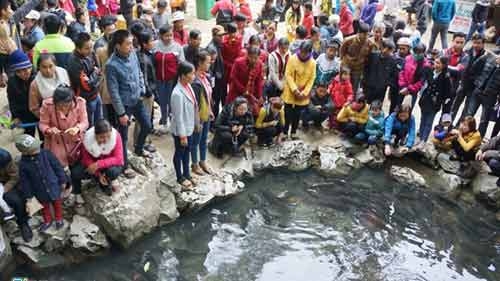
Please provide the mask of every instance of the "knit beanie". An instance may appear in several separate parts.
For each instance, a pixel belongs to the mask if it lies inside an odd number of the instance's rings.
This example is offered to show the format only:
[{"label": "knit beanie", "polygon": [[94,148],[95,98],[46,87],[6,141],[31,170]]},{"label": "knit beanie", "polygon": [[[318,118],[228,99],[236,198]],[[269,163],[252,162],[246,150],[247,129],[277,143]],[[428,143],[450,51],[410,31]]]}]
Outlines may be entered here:
[{"label": "knit beanie", "polygon": [[32,67],[32,63],[30,61],[28,57],[24,52],[19,49],[16,49],[9,57],[9,64],[12,71],[22,70],[23,69],[30,68]]}]

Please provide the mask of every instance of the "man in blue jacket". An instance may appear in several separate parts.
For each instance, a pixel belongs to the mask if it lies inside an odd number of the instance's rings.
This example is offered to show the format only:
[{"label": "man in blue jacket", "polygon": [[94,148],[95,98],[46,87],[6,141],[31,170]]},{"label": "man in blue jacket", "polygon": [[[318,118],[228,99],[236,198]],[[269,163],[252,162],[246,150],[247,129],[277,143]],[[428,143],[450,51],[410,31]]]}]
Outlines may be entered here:
[{"label": "man in blue jacket", "polygon": [[447,41],[447,36],[449,25],[455,15],[456,7],[455,0],[435,0],[432,7],[432,14],[433,24],[432,28],[430,41],[428,50],[432,50],[434,47],[435,41],[438,34],[439,33],[443,50],[448,48]]}]

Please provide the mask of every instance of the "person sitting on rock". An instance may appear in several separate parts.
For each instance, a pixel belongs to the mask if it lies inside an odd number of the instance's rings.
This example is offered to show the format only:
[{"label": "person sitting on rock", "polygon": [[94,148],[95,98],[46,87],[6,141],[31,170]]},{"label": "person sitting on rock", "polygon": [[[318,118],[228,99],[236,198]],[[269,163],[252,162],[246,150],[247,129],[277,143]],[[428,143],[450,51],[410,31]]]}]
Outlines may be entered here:
[{"label": "person sitting on rock", "polygon": [[60,229],[64,226],[62,202],[62,193],[67,183],[67,179],[62,165],[51,151],[40,148],[41,142],[29,135],[25,134],[16,137],[15,145],[22,155],[19,166],[19,173],[21,189],[27,199],[26,208],[29,209],[30,201],[35,197],[43,206],[42,212],[44,221],[39,228],[39,232],[46,232],[52,225],[52,219],[51,206],[54,210],[54,214],[56,223],[56,229]]},{"label": "person sitting on rock", "polygon": [[[72,171],[71,175],[73,188],[81,189],[81,179],[93,177],[105,194],[111,196],[113,191],[117,191],[118,186],[116,180],[121,173],[124,165],[122,140],[120,135],[117,130],[112,127],[106,119],[101,119],[96,122],[95,126],[89,129],[85,134],[83,139],[82,156],[80,163],[76,164]],[[84,203],[76,202],[80,205]]]},{"label": "person sitting on rock", "polygon": [[358,140],[364,140],[364,128],[368,120],[368,116],[369,106],[366,104],[364,95],[361,95],[356,98],[356,100],[347,105],[342,108],[337,117],[338,122],[341,130],[346,136],[350,138],[354,137]]},{"label": "person sitting on rock", "polygon": [[367,141],[368,145],[375,145],[379,139],[383,137],[384,133],[384,124],[385,118],[384,113],[382,109],[382,104],[379,100],[375,100],[371,103],[370,108],[369,117],[364,130],[365,137],[363,139]]},{"label": "person sitting on rock", "polygon": [[340,74],[335,77],[332,82],[328,87],[328,91],[330,95],[334,106],[333,111],[329,119],[329,125],[330,129],[334,128],[338,128],[337,120],[337,116],[341,109],[346,105],[352,101],[354,96],[352,85],[350,79],[350,68],[343,67],[340,72]]},{"label": "person sitting on rock", "polygon": [[308,129],[311,122],[312,122],[314,127],[322,132],[323,128],[322,123],[332,114],[334,107],[332,100],[327,90],[327,85],[326,81],[322,80],[317,83],[317,84],[312,94],[311,99],[309,104],[305,110],[302,115],[302,125],[304,130]]},{"label": "person sitting on rock", "polygon": [[257,144],[263,146],[268,146],[273,144],[273,138],[276,144],[280,144],[282,139],[283,131],[283,127],[285,123],[285,117],[284,108],[282,100],[278,97],[274,97],[267,103],[261,108],[255,123],[256,133],[258,139]]},{"label": "person sitting on rock", "polygon": [[491,170],[491,173],[499,178],[496,183],[497,186],[500,187],[500,136],[496,136],[486,143],[482,145],[476,154],[476,160],[481,161],[485,161]]},{"label": "person sitting on rock", "polygon": [[217,118],[215,124],[215,135],[209,149],[216,157],[221,158],[225,152],[231,152],[235,155],[241,155],[241,146],[248,140],[252,133],[252,129],[254,125],[253,116],[249,110],[248,101],[242,97],[237,97],[234,102],[225,106]]},{"label": "person sitting on rock", "polygon": [[452,148],[456,155],[451,155],[449,160],[455,161],[459,161],[464,162],[473,161],[478,150],[481,144],[481,136],[476,126],[476,121],[474,117],[470,116],[467,116],[461,121],[458,129],[454,129],[449,133],[453,136],[452,141]]},{"label": "person sitting on rock", "polygon": [[[30,242],[33,236],[31,229],[28,223],[29,216],[26,211],[26,201],[19,184],[19,179],[18,168],[10,153],[6,150],[0,147],[0,182],[3,187],[3,194],[2,198],[8,206],[14,213],[16,218],[16,221],[20,229],[22,238],[26,242]],[[4,213],[4,220],[10,219],[14,216],[9,212],[5,206],[1,206]]]},{"label": "person sitting on rock", "polygon": [[[386,156],[390,156],[394,154],[393,148],[396,147],[403,146],[398,152],[401,154],[405,154],[413,147],[415,139],[416,132],[416,128],[414,116],[411,115],[411,105],[407,104],[403,104],[396,109],[396,111],[389,115],[385,121],[385,127],[384,140],[385,146],[384,153]],[[394,135],[395,139],[393,140]]]},{"label": "person sitting on rock", "polygon": [[451,149],[451,145],[453,137],[450,133],[453,129],[452,122],[452,115],[447,113],[442,116],[440,123],[434,127],[433,137],[432,141],[435,147],[440,150],[447,151]]}]

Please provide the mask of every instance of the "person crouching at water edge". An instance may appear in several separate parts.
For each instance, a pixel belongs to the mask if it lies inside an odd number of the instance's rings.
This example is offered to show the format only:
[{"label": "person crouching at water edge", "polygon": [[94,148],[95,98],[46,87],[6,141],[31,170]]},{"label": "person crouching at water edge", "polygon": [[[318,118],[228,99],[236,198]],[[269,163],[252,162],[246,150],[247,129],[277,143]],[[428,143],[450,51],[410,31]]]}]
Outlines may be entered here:
[{"label": "person crouching at water edge", "polygon": [[234,102],[225,106],[217,118],[215,124],[215,134],[212,142],[209,146],[209,151],[219,158],[222,158],[224,152],[225,153],[232,152],[233,155],[240,156],[242,151],[241,150],[242,145],[248,140],[253,132],[254,122],[253,117],[249,109],[248,103],[246,99],[242,97],[237,97]]},{"label": "person crouching at water edge", "polygon": [[[413,146],[415,140],[416,128],[414,116],[411,115],[411,106],[408,104],[403,104],[392,113],[385,121],[385,130],[384,137],[385,147],[384,152],[386,156],[406,154]],[[397,151],[393,150],[397,147]]]},{"label": "person crouching at water edge", "polygon": [[283,131],[283,127],[285,123],[285,117],[283,103],[279,97],[273,97],[261,108],[255,123],[256,132],[258,139],[257,141],[258,145],[266,147],[271,145],[275,143],[279,145],[282,141]]},{"label": "person crouching at water edge", "polygon": [[357,140],[362,141],[365,139],[364,130],[365,125],[368,120],[368,116],[369,106],[366,104],[364,95],[361,95],[356,98],[356,100],[344,106],[340,111],[337,117],[337,121],[339,124],[340,130],[349,138],[353,138],[353,137]]}]

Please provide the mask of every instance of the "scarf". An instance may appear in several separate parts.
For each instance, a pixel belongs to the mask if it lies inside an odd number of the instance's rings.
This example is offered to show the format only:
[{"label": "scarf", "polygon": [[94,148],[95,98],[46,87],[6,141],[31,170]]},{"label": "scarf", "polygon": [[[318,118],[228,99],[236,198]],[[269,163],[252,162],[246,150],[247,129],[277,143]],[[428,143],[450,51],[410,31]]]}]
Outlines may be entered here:
[{"label": "scarf", "polygon": [[309,53],[308,55],[305,59],[300,56],[300,51],[299,49],[296,53],[298,59],[303,63],[305,63],[311,59],[312,55],[312,53]]},{"label": "scarf", "polygon": [[54,91],[59,85],[63,84],[70,85],[69,77],[65,69],[60,67],[56,67],[55,76],[54,78],[47,78],[42,75],[41,72],[38,72],[35,78],[36,85],[37,85],[40,96],[44,99],[48,98],[53,96]]}]

